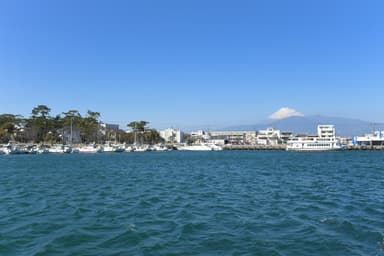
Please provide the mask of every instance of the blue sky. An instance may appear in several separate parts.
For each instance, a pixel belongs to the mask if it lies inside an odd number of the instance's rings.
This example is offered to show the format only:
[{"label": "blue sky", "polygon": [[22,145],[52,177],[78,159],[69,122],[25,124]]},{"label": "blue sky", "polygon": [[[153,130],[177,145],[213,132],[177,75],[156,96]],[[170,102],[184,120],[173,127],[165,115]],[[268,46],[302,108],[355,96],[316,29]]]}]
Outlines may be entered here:
[{"label": "blue sky", "polygon": [[88,109],[101,112],[103,121],[124,124],[132,120],[142,119],[150,121],[152,127],[199,127],[204,128],[256,123],[263,120],[282,107],[292,108],[306,115],[317,114],[355,118],[384,123],[384,18],[382,14],[384,2],[380,0],[290,0],[236,1],[216,0],[132,1],[60,0],[56,1],[0,0],[0,113],[16,113],[28,116],[35,105],[47,104],[55,115],[73,108],[85,113]]}]

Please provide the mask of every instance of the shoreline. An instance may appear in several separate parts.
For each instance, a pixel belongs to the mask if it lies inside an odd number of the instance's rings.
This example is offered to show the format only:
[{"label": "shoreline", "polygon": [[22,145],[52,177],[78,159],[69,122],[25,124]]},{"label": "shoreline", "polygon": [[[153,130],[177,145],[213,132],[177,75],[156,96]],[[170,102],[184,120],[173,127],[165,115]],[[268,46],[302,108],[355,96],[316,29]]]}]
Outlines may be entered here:
[{"label": "shoreline", "polygon": [[[286,151],[286,144],[272,145],[238,145],[228,144],[222,146],[222,150],[227,151],[239,150],[240,151],[244,150],[245,151],[264,151],[268,150],[275,151]],[[355,145],[348,145],[341,149],[336,151],[380,151],[384,150],[384,145],[361,146]],[[73,144],[72,146],[68,145],[56,144],[51,145],[49,144],[45,144],[23,143],[18,143],[16,144],[22,147],[29,148],[36,147],[49,148],[57,146],[66,146],[74,148],[89,146],[89,144]],[[164,144],[164,147],[169,148],[167,149],[177,150],[179,144]],[[103,144],[94,144],[96,148],[97,146],[103,146]],[[6,144],[0,144],[0,150]],[[134,145],[126,145],[125,148],[131,147]],[[155,145],[147,145],[150,147]],[[147,150],[150,151],[156,151],[154,150]]]},{"label": "shoreline", "polygon": [[[223,150],[275,150],[277,151],[286,150],[286,145],[282,144],[283,145],[225,145],[223,146]],[[368,150],[375,151],[379,151],[384,150],[384,145],[380,145],[376,146],[346,146],[342,149],[338,151],[370,151]]]}]

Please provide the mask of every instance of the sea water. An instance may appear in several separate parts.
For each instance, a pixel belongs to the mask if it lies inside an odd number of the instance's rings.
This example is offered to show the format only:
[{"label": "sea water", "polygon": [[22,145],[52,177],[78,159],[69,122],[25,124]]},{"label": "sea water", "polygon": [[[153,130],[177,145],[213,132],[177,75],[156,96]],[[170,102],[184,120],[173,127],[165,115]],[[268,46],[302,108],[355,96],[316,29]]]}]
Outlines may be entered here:
[{"label": "sea water", "polygon": [[0,255],[331,255],[384,255],[384,152],[360,151],[301,153],[278,151],[175,152],[112,153],[108,154],[36,155],[0,155]]}]

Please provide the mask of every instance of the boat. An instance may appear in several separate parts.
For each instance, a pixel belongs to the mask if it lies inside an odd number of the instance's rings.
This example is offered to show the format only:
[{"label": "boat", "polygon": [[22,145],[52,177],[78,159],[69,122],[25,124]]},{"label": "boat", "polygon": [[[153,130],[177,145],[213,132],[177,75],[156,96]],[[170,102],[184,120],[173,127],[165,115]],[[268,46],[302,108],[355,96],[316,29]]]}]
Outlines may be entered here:
[{"label": "boat", "polygon": [[125,147],[124,151],[127,152],[133,152],[134,150],[135,149],[131,146],[127,146],[129,147]]},{"label": "boat", "polygon": [[113,145],[107,144],[105,145],[103,145],[103,152],[107,152],[105,153],[110,152],[115,152],[115,147],[111,146]]},{"label": "boat", "polygon": [[339,150],[343,148],[341,144],[339,139],[336,137],[335,128],[333,125],[318,125],[318,136],[298,136],[291,139],[287,142],[286,151],[320,151]]},{"label": "boat", "polygon": [[126,149],[122,146],[115,145],[110,143],[103,145],[103,152],[111,152],[115,153],[124,152],[125,150]]},{"label": "boat", "polygon": [[72,150],[71,147],[62,145],[57,145],[53,146],[52,145],[49,149],[48,147],[48,152],[51,153],[58,154],[67,153],[71,153]]},{"label": "boat", "polygon": [[51,153],[56,154],[60,154],[64,153],[64,151],[62,147],[63,146],[53,146],[49,148],[48,147],[48,152]]},{"label": "boat", "polygon": [[34,147],[30,150],[30,153],[39,154],[45,154],[50,153],[49,149],[41,145],[40,146]]},{"label": "boat", "polygon": [[199,143],[201,144],[185,145],[181,146],[177,148],[178,150],[193,151],[218,151],[223,150],[223,148],[215,144],[211,143]]},{"label": "boat", "polygon": [[79,153],[101,153],[103,152],[103,148],[98,146],[92,145],[87,145],[85,146],[79,147],[78,150]]},{"label": "boat", "polygon": [[28,154],[29,152],[27,148],[16,144],[17,143],[11,142],[10,142],[2,149],[3,153],[8,155],[11,154]]},{"label": "boat", "polygon": [[69,147],[69,152],[67,153],[75,154],[79,153],[79,148],[71,147]]},{"label": "boat", "polygon": [[133,145],[133,151],[136,152],[144,152],[151,151],[150,147],[147,145]]},{"label": "boat", "polygon": [[167,147],[167,146],[160,144],[156,144],[155,146],[154,144],[151,148],[151,151],[159,151],[157,152],[164,151],[169,151],[172,150]]},{"label": "boat", "polygon": [[299,138],[295,138],[288,141],[287,144],[286,150],[291,151],[318,151],[337,150],[342,149],[342,147],[339,141],[335,138],[323,138],[303,137],[297,137]]}]

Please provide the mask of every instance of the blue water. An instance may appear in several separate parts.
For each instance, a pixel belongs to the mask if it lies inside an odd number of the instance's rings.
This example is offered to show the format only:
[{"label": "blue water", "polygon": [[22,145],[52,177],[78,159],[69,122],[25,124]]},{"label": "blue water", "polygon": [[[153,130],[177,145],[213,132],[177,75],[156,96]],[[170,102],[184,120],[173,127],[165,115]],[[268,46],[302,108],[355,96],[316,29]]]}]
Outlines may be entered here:
[{"label": "blue water", "polygon": [[18,155],[0,156],[0,255],[285,255],[384,255],[384,152],[346,152],[302,153],[275,151],[224,151],[220,152],[189,152],[137,153],[82,155]]}]

